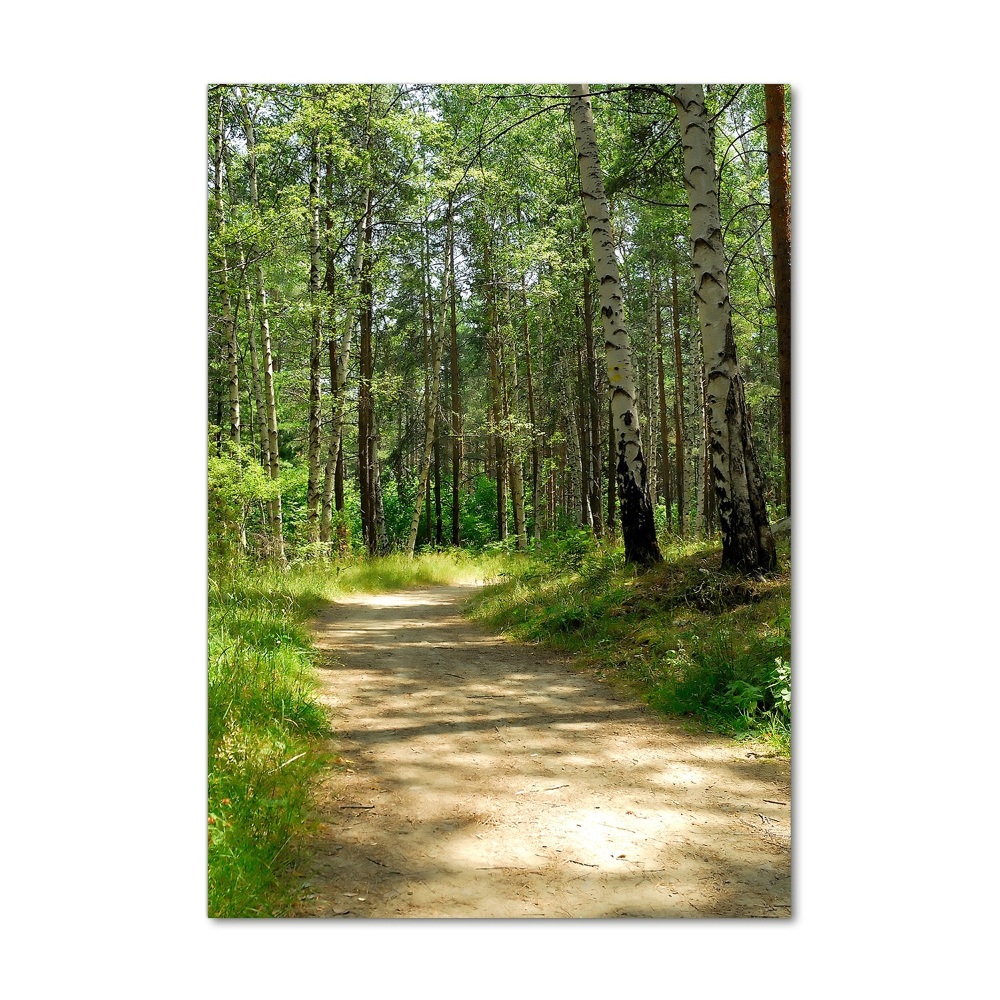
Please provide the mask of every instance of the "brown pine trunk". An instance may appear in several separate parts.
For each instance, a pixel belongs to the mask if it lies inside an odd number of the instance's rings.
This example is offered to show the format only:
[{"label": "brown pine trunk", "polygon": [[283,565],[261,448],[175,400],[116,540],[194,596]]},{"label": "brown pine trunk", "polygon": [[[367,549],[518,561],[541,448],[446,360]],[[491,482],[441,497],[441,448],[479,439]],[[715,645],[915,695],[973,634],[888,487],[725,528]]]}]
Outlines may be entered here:
[{"label": "brown pine trunk", "polygon": [[593,519],[590,506],[590,480],[591,464],[588,459],[591,453],[589,392],[587,386],[587,380],[584,374],[584,360],[578,348],[576,354],[577,370],[574,403],[577,418],[576,422],[580,453],[580,526],[593,529]]},{"label": "brown pine trunk", "polygon": [[339,555],[344,556],[348,554],[350,547],[349,533],[345,515],[344,498],[344,465],[343,436],[341,431],[337,440],[337,456],[335,468],[335,509],[338,515],[336,529]]},{"label": "brown pine trunk", "polygon": [[616,483],[614,437],[614,418],[610,400],[608,406],[608,433],[607,437],[608,447],[607,477],[608,481],[607,496],[607,524],[609,533],[614,534],[616,511]]},{"label": "brown pine trunk", "polygon": [[663,356],[662,315],[662,305],[658,284],[655,290],[656,365],[657,369],[659,422],[661,445],[661,460],[662,480],[666,512],[666,526],[668,531],[673,532],[671,476],[669,458],[669,442],[667,422]]},{"label": "brown pine trunk", "polygon": [[426,425],[421,463],[421,472],[417,495],[417,500],[411,523],[407,546],[408,555],[413,555],[421,513],[423,494],[429,482],[429,476],[438,409],[438,397],[448,303],[453,234],[452,204],[449,199],[448,207],[446,245],[444,257],[445,265],[441,285],[440,324],[431,349],[432,358],[431,366],[430,401],[429,412],[431,421]]},{"label": "brown pine trunk", "polygon": [[673,260],[671,260],[672,319],[675,374],[675,382],[673,398],[676,451],[678,530],[680,535],[684,537],[687,512],[687,501],[685,489],[684,461],[685,441],[684,413],[683,400],[684,386],[681,347],[680,319],[676,270]]},{"label": "brown pine trunk", "polygon": [[372,323],[373,313],[373,295],[370,252],[373,225],[371,199],[370,194],[365,223],[365,249],[361,272],[360,347],[359,360],[360,366],[358,408],[359,488],[361,505],[362,534],[369,553],[375,555],[378,545],[375,521],[374,458],[374,419],[371,386],[373,375]]},{"label": "brown pine trunk", "polygon": [[495,281],[490,262],[489,246],[484,247],[484,267],[487,285],[487,344],[489,356],[490,401],[493,448],[493,470],[496,486],[498,540],[505,541],[508,535],[507,502],[507,460],[503,429],[504,411],[502,399],[501,370],[501,349],[498,330]]},{"label": "brown pine trunk", "polygon": [[[428,317],[428,313],[433,311],[430,302],[430,261],[429,228],[425,222],[425,247],[423,285],[422,328],[422,360],[424,381],[423,402],[425,428],[431,426],[430,403],[430,362],[429,338],[433,338],[433,316]],[[424,543],[430,545],[433,537],[432,531],[431,482],[429,478],[425,487],[424,507]]]},{"label": "brown pine trunk", "polygon": [[452,545],[459,546],[461,539],[460,516],[460,483],[463,452],[459,357],[458,350],[456,305],[457,285],[454,279],[454,247],[452,242],[449,259],[449,270],[452,275],[450,294],[450,317],[451,351],[450,356],[452,404],[451,430],[452,436]]},{"label": "brown pine trunk", "polygon": [[441,458],[440,435],[440,419],[435,419],[434,453],[434,485],[435,507],[435,544],[439,547],[443,545],[443,529],[441,483]]},{"label": "brown pine trunk", "polygon": [[532,353],[525,279],[522,274],[521,281],[522,309],[522,332],[525,356],[529,422],[531,438],[531,496],[533,523],[533,536],[537,542],[541,536],[540,522],[539,479],[539,457],[538,436],[536,432],[536,417],[532,365]]},{"label": "brown pine trunk", "polygon": [[784,85],[764,86],[767,119],[768,175],[769,182],[777,332],[780,403],[780,422],[784,460],[786,511],[791,516],[792,478],[791,427],[791,364],[790,351],[791,329],[791,234],[788,161],[786,152],[787,138]]}]

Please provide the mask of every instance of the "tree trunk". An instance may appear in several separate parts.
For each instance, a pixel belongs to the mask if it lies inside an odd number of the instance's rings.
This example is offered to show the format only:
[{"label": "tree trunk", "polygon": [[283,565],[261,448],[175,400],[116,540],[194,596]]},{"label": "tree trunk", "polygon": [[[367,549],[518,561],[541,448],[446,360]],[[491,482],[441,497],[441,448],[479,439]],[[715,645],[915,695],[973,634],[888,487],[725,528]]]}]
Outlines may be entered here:
[{"label": "tree trunk", "polygon": [[319,156],[317,142],[314,137],[310,161],[309,213],[310,269],[309,287],[311,328],[310,348],[308,438],[307,531],[310,542],[318,542],[320,537],[319,510],[320,495],[319,478],[320,432],[320,352],[322,331],[320,298],[320,255]]},{"label": "tree trunk", "polygon": [[[430,425],[431,344],[433,339],[433,315],[433,311],[430,268],[430,244],[429,225],[425,220],[424,229],[425,246],[423,276],[422,315],[422,364],[424,380],[423,394],[424,422],[425,428]],[[429,477],[425,487],[424,506],[424,543],[429,546],[432,542],[432,524],[431,481]]]},{"label": "tree trunk", "polygon": [[256,416],[260,443],[260,464],[266,470],[270,468],[269,438],[268,431],[267,411],[263,401],[262,380],[257,338],[252,307],[252,297],[246,271],[245,256],[241,249],[240,256],[241,284],[247,321],[247,329],[251,360],[251,379],[255,403]]},{"label": "tree trunk", "polygon": [[598,375],[594,340],[591,283],[590,278],[589,244],[584,244],[584,253],[587,269],[584,276],[583,301],[587,373],[587,390],[585,394],[584,419],[589,421],[589,453],[583,456],[584,465],[588,470],[589,492],[589,505],[595,537],[603,537],[601,473],[602,465],[601,438],[601,402],[604,397]]},{"label": "tree trunk", "polygon": [[[440,411],[440,407],[435,422],[434,449],[434,487],[435,509],[435,545],[443,547],[443,529],[441,483]],[[444,334],[442,329],[441,338]]]},{"label": "tree trunk", "polygon": [[503,396],[505,412],[504,427],[507,435],[508,475],[510,486],[517,548],[521,551],[527,551],[527,543],[522,456],[522,442],[515,428],[514,411],[514,401],[518,396],[517,364],[512,349],[505,353],[503,381]]},{"label": "tree trunk", "polygon": [[452,474],[452,545],[459,546],[461,538],[460,515],[460,484],[463,449],[462,430],[462,418],[456,308],[457,285],[454,279],[454,247],[453,242],[450,248],[448,267],[453,277],[450,288],[450,333],[451,337],[450,350],[451,388]]},{"label": "tree trunk", "polygon": [[607,479],[608,483],[607,494],[607,527],[610,534],[614,533],[616,513],[616,470],[614,436],[614,415],[612,403],[609,397],[608,406],[608,433],[607,437],[608,453]]},{"label": "tree trunk", "polygon": [[[264,274],[260,256],[255,265],[255,308],[261,332],[261,342],[264,358],[264,393],[268,430],[269,475],[272,480],[279,480],[280,472],[276,403],[274,389],[274,369]],[[255,132],[249,108],[245,102],[241,102],[242,106],[247,145],[250,203],[253,217],[259,221],[260,215],[258,189]],[[281,492],[270,504],[270,527],[275,555],[281,563],[285,561],[282,525]]]},{"label": "tree trunk", "polygon": [[582,191],[598,278],[617,455],[616,471],[621,502],[621,522],[627,562],[650,565],[661,560],[648,486],[646,461],[642,451],[630,346],[622,311],[621,286],[606,195],[604,189],[588,86],[570,85],[570,105],[574,126]]},{"label": "tree trunk", "polygon": [[343,434],[341,425],[341,430],[338,436],[337,447],[337,456],[335,468],[335,508],[338,514],[337,525],[338,552],[341,556],[345,556],[349,553],[350,543],[348,528],[345,515],[344,494],[344,463]]},{"label": "tree trunk", "polygon": [[501,349],[498,325],[495,282],[490,260],[489,243],[484,248],[484,268],[486,284],[487,326],[486,336],[489,359],[489,372],[490,422],[492,445],[493,470],[496,488],[498,540],[505,541],[507,537],[507,464],[505,443],[502,423],[504,419],[501,378]]},{"label": "tree trunk", "polygon": [[558,375],[559,395],[559,404],[565,429],[565,512],[575,526],[584,526],[580,488],[582,481],[582,466],[576,410],[574,403],[574,395],[570,390],[569,366],[564,353],[558,357],[556,370]]},{"label": "tree trunk", "polygon": [[691,219],[694,281],[698,303],[706,372],[706,395],[710,418],[710,443],[717,509],[723,534],[723,566],[746,572],[772,569],[777,559],[763,499],[760,473],[754,449],[750,419],[737,360],[722,243],[711,127],[706,113],[702,85],[677,85],[675,91],[679,114]]},{"label": "tree trunk", "polygon": [[526,371],[528,412],[531,440],[531,499],[533,519],[533,536],[537,543],[540,539],[539,462],[539,454],[532,366],[532,354],[526,285],[523,273],[521,279],[522,321],[522,336],[524,347]]},{"label": "tree trunk", "polygon": [[438,409],[438,396],[445,327],[447,320],[447,315],[452,240],[452,204],[449,200],[448,211],[448,224],[444,257],[445,263],[441,286],[441,321],[437,329],[439,333],[434,337],[431,386],[430,416],[426,426],[420,480],[413,517],[411,523],[407,546],[407,554],[412,557],[414,551],[421,512],[421,503],[428,481]]},{"label": "tree trunk", "polygon": [[681,537],[685,535],[686,510],[687,502],[686,498],[684,468],[685,436],[683,398],[683,371],[681,351],[681,338],[676,269],[671,259],[672,320],[675,375],[675,383],[673,400],[674,410],[674,423],[676,446],[677,497],[678,513],[678,530]]},{"label": "tree trunk", "polygon": [[223,333],[226,346],[229,408],[229,435],[237,449],[240,444],[240,411],[238,365],[238,348],[230,298],[228,256],[222,236],[225,223],[225,212],[221,186],[222,166],[224,158],[225,136],[222,95],[220,91],[218,106],[218,116],[215,140],[214,173],[214,208],[216,232],[219,239],[218,265],[221,272],[220,287]]},{"label": "tree trunk", "polygon": [[778,351],[778,363],[780,394],[780,420],[784,460],[786,511],[791,516],[792,480],[791,427],[791,364],[790,351],[791,329],[791,232],[787,150],[787,122],[785,112],[784,84],[764,86],[767,119],[768,175],[769,182]]},{"label": "tree trunk", "polygon": [[673,532],[671,478],[669,456],[669,441],[667,419],[663,356],[662,315],[662,306],[659,286],[657,285],[655,292],[656,359],[660,437],[661,441],[661,464],[663,489],[665,498],[666,526],[668,531]]},{"label": "tree trunk", "polygon": [[360,338],[359,421],[359,481],[361,501],[362,531],[369,553],[375,555],[378,548],[376,525],[374,437],[374,419],[372,394],[373,362],[372,328],[373,316],[373,290],[371,278],[371,248],[373,226],[371,193],[369,192],[368,206],[365,222],[365,250],[361,269]]},{"label": "tree trunk", "polygon": [[[338,350],[335,317],[335,273],[332,252],[327,256],[326,287],[329,298],[329,362],[333,416],[326,466],[320,526],[320,541],[326,543],[330,542],[332,517],[331,500],[336,489],[337,493],[334,509],[343,515],[343,422],[346,380],[351,356],[352,338],[358,299],[353,290],[359,288],[365,252],[365,223],[371,203],[371,190],[366,190],[361,199],[362,210],[351,270],[352,285],[347,303],[342,342]],[[347,544],[347,530],[342,515],[338,520],[337,532],[340,552],[344,554]],[[338,475],[340,485],[337,489]]]},{"label": "tree trunk", "polygon": [[372,467],[372,481],[373,511],[375,546],[375,554],[382,555],[389,551],[389,544],[384,507],[383,492],[381,481],[379,451],[379,435],[377,421],[377,416],[373,416],[373,444],[371,453]]}]

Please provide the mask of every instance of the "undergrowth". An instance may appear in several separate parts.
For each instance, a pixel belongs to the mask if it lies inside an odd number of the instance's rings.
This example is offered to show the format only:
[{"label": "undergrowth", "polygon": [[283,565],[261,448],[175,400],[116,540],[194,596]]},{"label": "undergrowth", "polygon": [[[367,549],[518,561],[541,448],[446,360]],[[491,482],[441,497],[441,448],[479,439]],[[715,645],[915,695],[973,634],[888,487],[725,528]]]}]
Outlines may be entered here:
[{"label": "undergrowth", "polygon": [[597,544],[583,531],[526,556],[508,558],[495,583],[483,589],[469,604],[473,617],[522,641],[540,642],[577,655],[579,662],[595,666],[599,675],[630,690],[666,715],[687,716],[722,734],[766,743],[778,756],[790,753],[790,596],[788,544],[779,547],[779,570],[758,580],[720,570],[721,548],[719,542],[665,540],[663,563],[643,573],[625,565],[621,551]]},{"label": "undergrowth", "polygon": [[293,899],[287,872],[291,857],[289,847],[308,824],[313,784],[324,763],[324,739],[331,735],[325,713],[317,700],[307,621],[324,603],[349,592],[380,592],[412,586],[472,582],[500,559],[474,559],[461,553],[425,553],[412,560],[400,555],[337,563],[311,562],[282,569],[273,565],[231,562],[210,567],[208,631],[209,647],[208,692],[208,913],[214,917],[276,916],[286,912]]}]

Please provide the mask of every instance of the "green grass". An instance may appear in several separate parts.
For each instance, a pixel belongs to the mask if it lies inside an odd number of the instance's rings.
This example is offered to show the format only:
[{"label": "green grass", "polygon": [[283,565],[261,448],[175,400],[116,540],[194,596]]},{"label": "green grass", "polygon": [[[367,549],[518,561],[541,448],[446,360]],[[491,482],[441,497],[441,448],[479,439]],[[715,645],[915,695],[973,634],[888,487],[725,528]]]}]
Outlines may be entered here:
[{"label": "green grass", "polygon": [[328,601],[353,592],[383,592],[406,587],[492,581],[470,601],[473,616],[519,639],[570,651],[662,712],[693,718],[721,733],[768,742],[778,754],[788,754],[789,733],[778,695],[775,662],[790,659],[788,546],[778,572],[761,581],[718,572],[719,548],[713,543],[665,544],[665,563],[641,575],[624,564],[621,551],[595,545],[588,535],[573,532],[531,554],[427,552],[411,560],[398,554],[380,559],[306,563],[284,570],[268,565],[242,565],[209,575],[209,914],[218,917],[274,916],[286,914],[295,897],[289,874],[293,844],[309,825],[312,789],[327,760],[330,733],[325,713],[317,700],[307,621]]},{"label": "green grass", "polygon": [[324,710],[317,700],[307,620],[325,603],[349,592],[379,592],[413,586],[469,582],[495,570],[496,560],[476,560],[462,553],[428,553],[411,560],[403,556],[339,563],[317,562],[281,569],[273,566],[244,564],[212,572],[209,579],[208,762],[208,912],[213,917],[277,916],[287,912],[294,897],[288,876],[292,845],[309,824],[312,788],[327,759],[325,740],[331,735]]},{"label": "green grass", "polygon": [[520,640],[541,643],[576,654],[579,662],[595,666],[600,676],[622,686],[665,714],[687,717],[721,734],[768,743],[774,752],[785,757],[790,751],[790,713],[786,712],[777,665],[790,660],[790,560],[787,543],[779,551],[779,570],[759,581],[720,571],[720,543],[664,541],[664,563],[642,574],[625,565],[621,551],[580,540],[560,543],[527,557],[509,557],[497,583],[484,589],[469,602],[472,616]]}]

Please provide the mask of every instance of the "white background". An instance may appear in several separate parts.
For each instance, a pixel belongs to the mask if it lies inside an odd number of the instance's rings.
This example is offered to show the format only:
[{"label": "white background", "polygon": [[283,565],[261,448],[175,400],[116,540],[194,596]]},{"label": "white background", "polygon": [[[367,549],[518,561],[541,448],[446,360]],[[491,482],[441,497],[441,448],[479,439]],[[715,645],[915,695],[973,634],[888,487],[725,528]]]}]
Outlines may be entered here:
[{"label": "white background", "polygon": [[[5,977],[17,997],[291,996],[590,997],[650,990],[654,995],[981,996],[996,885],[993,738],[996,698],[996,481],[992,417],[996,392],[996,102],[990,78],[997,23],[977,4],[954,2],[941,15],[890,4],[686,4],[394,3],[288,7],[251,1],[235,4],[40,3],[6,12],[2,118],[3,440],[4,881]],[[793,920],[789,921],[417,922],[214,921],[204,918],[205,360],[205,85],[218,81],[562,82],[784,82],[792,84],[796,517],[793,624],[796,698]]]}]

